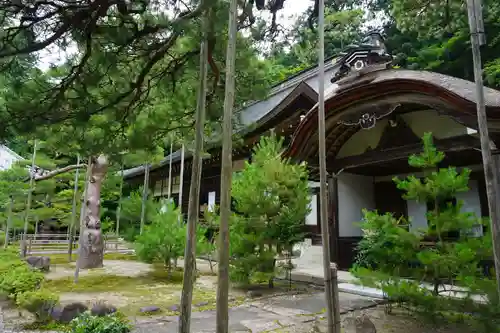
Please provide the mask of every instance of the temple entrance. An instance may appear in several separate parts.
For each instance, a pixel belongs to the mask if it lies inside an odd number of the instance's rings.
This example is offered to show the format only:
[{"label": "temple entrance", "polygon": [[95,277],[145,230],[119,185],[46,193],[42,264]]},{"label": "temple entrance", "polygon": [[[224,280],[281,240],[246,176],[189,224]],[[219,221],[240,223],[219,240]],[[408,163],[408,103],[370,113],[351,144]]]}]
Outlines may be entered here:
[{"label": "temple entrance", "polygon": [[[472,170],[469,192],[459,194],[454,200],[464,200],[463,209],[482,217],[487,210],[480,144],[476,129],[474,103],[470,101],[470,96],[464,94],[473,83],[453,78],[447,78],[448,82],[456,80],[458,85],[439,86],[443,82],[440,74],[425,72],[384,70],[359,76],[360,84],[349,82],[345,88],[340,87],[325,99],[326,121],[327,171],[329,175],[329,209],[331,257],[343,269],[350,268],[356,256],[356,246],[363,235],[361,226],[364,209],[376,210],[380,213],[391,213],[398,218],[403,217],[411,220],[411,229],[416,231],[427,226],[426,214],[429,208],[426,204],[405,200],[392,180],[395,176],[403,178],[411,173],[418,177],[420,171],[408,166],[408,157],[421,151],[423,133],[432,132],[437,149],[445,153],[446,157],[439,167],[454,166],[458,168],[466,167]],[[296,131],[286,154],[296,159],[308,161],[313,179],[318,181],[317,109],[311,109]],[[490,103],[490,135],[495,142],[500,125],[499,117],[493,118],[493,110],[500,116],[500,105],[492,99]],[[316,226],[307,225],[310,231],[319,230],[319,216]],[[500,92],[492,91],[490,96],[500,96]]]}]

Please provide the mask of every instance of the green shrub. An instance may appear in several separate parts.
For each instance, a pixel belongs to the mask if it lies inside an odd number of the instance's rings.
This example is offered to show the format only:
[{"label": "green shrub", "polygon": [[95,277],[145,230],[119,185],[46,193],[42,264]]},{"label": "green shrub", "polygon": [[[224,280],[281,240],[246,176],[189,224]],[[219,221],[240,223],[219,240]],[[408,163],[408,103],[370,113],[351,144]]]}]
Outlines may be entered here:
[{"label": "green shrub", "polygon": [[20,258],[18,249],[10,247],[0,251],[0,292],[6,294],[12,299],[16,299],[17,295],[38,289],[44,278],[43,274],[30,268],[26,262]]},{"label": "green shrub", "polygon": [[[135,242],[136,248],[136,254],[139,259],[147,263],[159,262],[163,263],[170,271],[172,264],[180,257],[184,255],[186,236],[186,224],[180,222],[180,213],[173,203],[169,203],[165,212],[160,211],[153,217],[150,225],[146,225],[142,234],[137,237]],[[205,249],[206,238],[204,237],[205,229],[198,226],[197,231],[197,253]]]},{"label": "green shrub", "polygon": [[15,266],[11,269],[0,276],[0,290],[6,292],[10,297],[14,299],[17,295],[28,291],[32,291],[38,289],[44,278],[43,274],[37,271],[32,270],[27,264]]},{"label": "green shrub", "polygon": [[58,304],[59,300],[59,296],[47,290],[40,289],[33,291],[27,291],[23,293],[17,295],[16,300],[16,304],[21,307],[32,313],[36,316],[38,322],[46,322],[49,318],[51,309]]},{"label": "green shrub", "polygon": [[71,325],[72,333],[127,333],[131,332],[131,326],[127,320],[118,314],[114,314],[102,317],[97,317],[93,316],[88,312],[81,315],[72,321],[70,325]]}]

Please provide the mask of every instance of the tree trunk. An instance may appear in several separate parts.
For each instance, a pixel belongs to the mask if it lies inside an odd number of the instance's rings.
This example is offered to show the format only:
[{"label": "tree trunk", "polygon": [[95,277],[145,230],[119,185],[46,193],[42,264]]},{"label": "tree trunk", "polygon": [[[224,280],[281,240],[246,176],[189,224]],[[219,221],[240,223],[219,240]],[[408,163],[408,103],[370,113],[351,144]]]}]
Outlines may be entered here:
[{"label": "tree trunk", "polygon": [[79,267],[83,269],[98,268],[103,266],[104,245],[101,228],[100,215],[100,203],[101,187],[107,171],[108,164],[108,160],[106,156],[100,155],[92,161],[91,171],[87,186],[87,191],[84,204],[86,206],[84,218],[84,224],[85,228],[83,232],[80,236],[80,247],[79,260],[80,262]]},{"label": "tree trunk", "polygon": [[[187,235],[184,259],[184,266],[183,287],[181,299],[181,312],[179,320],[179,333],[190,333],[190,328],[191,310],[195,275],[196,249],[196,225],[199,214],[199,198],[202,167],[202,157],[206,103],[207,73],[208,43],[205,29],[200,52],[200,70],[199,85],[196,114],[195,133],[195,139],[189,197],[187,224]],[[203,19],[205,28],[210,19],[206,13]],[[179,198],[179,205],[182,205],[182,198]]]},{"label": "tree trunk", "polygon": [[224,106],[222,153],[221,186],[220,219],[219,238],[219,253],[218,280],[217,297],[216,320],[216,333],[227,333],[229,320],[228,315],[229,270],[229,222],[231,214],[231,193],[232,171],[232,120],[234,104],[235,82],[235,67],[237,32],[237,0],[231,0],[229,12],[228,41],[226,56],[226,78]]},{"label": "tree trunk", "polygon": [[[87,205],[85,204],[87,196],[90,176],[92,171],[92,164],[91,157],[89,157],[88,160],[86,173],[85,177],[84,190],[81,199],[82,200],[81,205],[79,224],[79,232],[78,251],[78,255],[76,263],[75,271],[74,276],[74,283],[76,284],[78,281],[79,274],[81,262],[82,243],[83,239],[82,237],[84,229],[84,217],[86,214]],[[75,230],[76,232],[76,227]]]}]

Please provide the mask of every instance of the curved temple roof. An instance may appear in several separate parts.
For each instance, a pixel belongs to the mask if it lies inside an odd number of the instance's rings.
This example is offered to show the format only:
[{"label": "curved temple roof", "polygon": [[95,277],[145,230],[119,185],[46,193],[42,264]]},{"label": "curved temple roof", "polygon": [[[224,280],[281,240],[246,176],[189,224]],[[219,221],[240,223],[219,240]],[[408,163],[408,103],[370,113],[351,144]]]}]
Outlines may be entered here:
[{"label": "curved temple roof", "polygon": [[[452,116],[469,127],[477,128],[475,83],[469,81],[433,72],[398,69],[383,69],[374,71],[358,76],[347,84],[341,85],[325,97],[325,111],[326,133],[330,140],[327,144],[334,156],[338,151],[340,144],[357,131],[360,127],[344,125],[347,120],[359,121],[361,114],[371,114],[382,117],[392,112],[391,108],[397,108],[400,104],[411,103],[425,105]],[[286,155],[307,158],[317,151],[317,135],[318,107],[317,103],[306,115],[294,133],[291,143],[286,152]],[[500,131],[500,91],[489,88],[484,88],[485,101],[489,124],[493,131]]]}]

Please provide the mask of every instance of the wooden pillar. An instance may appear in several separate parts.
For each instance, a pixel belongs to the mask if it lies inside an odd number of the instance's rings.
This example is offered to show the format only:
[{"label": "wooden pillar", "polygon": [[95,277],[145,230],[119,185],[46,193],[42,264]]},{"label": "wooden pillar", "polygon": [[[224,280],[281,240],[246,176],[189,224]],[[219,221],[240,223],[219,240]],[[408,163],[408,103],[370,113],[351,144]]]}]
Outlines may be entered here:
[{"label": "wooden pillar", "polygon": [[339,213],[338,206],[338,176],[334,174],[328,178],[327,189],[328,187],[328,203],[330,207],[329,211],[329,218],[328,216],[329,223],[330,250],[330,257],[332,262],[339,262],[339,247],[338,243],[339,233],[339,224],[338,217]]}]

